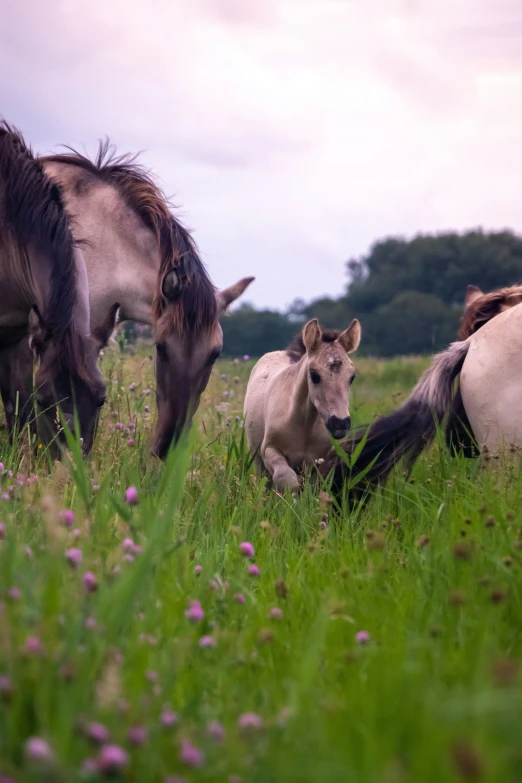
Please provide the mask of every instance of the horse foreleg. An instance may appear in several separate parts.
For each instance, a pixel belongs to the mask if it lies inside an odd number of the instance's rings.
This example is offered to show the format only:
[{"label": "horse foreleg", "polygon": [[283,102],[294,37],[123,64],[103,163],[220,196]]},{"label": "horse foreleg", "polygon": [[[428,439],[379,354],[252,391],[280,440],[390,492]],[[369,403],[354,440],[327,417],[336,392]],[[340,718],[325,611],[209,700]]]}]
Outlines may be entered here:
[{"label": "horse foreleg", "polygon": [[297,475],[294,470],[290,467],[284,455],[277,449],[273,447],[268,447],[264,450],[263,457],[263,461],[265,466],[278,490],[284,491],[286,489],[295,489],[299,487],[299,483]]}]

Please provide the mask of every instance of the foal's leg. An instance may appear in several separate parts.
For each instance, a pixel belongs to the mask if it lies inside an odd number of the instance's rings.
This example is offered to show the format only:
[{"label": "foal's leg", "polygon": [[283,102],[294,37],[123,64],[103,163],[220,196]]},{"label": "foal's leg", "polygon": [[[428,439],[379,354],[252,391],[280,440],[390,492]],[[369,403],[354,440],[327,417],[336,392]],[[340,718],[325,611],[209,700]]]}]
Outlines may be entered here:
[{"label": "foal's leg", "polygon": [[273,447],[269,447],[264,450],[263,461],[265,466],[272,477],[274,483],[279,490],[291,489],[295,489],[299,487],[299,483],[297,475],[289,465],[283,454],[277,449]]}]

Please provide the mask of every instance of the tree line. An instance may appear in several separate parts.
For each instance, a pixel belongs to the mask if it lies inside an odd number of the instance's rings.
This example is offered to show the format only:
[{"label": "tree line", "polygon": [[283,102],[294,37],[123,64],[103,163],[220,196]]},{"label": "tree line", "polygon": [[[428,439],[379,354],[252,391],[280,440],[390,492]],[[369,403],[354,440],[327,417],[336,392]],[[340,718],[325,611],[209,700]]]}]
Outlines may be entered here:
[{"label": "tree line", "polygon": [[354,316],[361,320],[363,335],[360,353],[386,357],[397,355],[432,353],[443,348],[456,337],[467,285],[472,284],[486,291],[522,282],[522,238],[511,231],[489,232],[475,230],[460,234],[452,232],[435,235],[419,235],[410,240],[399,238],[387,238],[377,241],[366,255],[348,260],[346,264],[347,280],[346,290],[337,298],[323,297],[311,301],[295,300],[287,311],[259,310],[245,303],[221,321],[223,327],[225,352],[228,356],[259,356],[266,352],[284,348],[303,323],[316,316],[327,327],[345,328]]}]

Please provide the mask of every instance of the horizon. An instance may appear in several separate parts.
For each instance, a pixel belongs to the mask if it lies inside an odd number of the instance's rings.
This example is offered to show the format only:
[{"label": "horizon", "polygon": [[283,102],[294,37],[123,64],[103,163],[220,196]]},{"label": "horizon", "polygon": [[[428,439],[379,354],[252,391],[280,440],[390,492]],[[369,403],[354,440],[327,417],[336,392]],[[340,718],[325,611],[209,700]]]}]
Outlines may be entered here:
[{"label": "horizon", "polygon": [[522,184],[517,174],[518,146],[522,131],[522,9],[512,0],[372,0],[362,6],[346,0],[198,0],[157,0],[147,6],[79,0],[66,4],[52,0],[44,7],[35,0],[23,0],[5,10],[0,39],[0,68],[11,77],[1,87],[1,110],[39,154],[54,151],[64,143],[93,154],[98,140],[107,134],[121,152],[143,152],[142,161],[156,173],[164,190],[183,206],[177,213],[192,230],[214,282],[221,288],[248,274],[257,277],[244,299],[258,308],[285,310],[293,300],[340,295],[347,283],[345,261],[366,254],[373,243],[387,237],[479,229],[519,231]]}]

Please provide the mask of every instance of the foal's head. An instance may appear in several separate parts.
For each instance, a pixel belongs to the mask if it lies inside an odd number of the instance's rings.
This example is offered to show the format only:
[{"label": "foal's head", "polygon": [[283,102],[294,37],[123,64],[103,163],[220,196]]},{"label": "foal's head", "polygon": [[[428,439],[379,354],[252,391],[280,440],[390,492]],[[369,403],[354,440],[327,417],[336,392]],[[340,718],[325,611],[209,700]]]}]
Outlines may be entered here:
[{"label": "foal's head", "polygon": [[[309,398],[332,436],[337,440],[345,437],[351,425],[349,410],[350,387],[355,377],[354,365],[348,355],[359,347],[361,336],[361,328],[358,320],[354,319],[348,328],[337,336],[323,331],[316,318],[304,325],[302,338],[306,352],[306,356]],[[324,341],[329,337],[336,337],[332,340]]]}]

